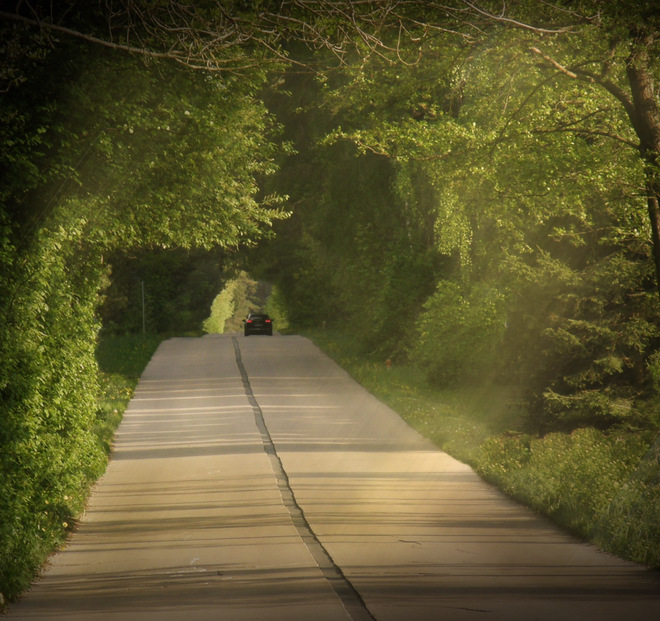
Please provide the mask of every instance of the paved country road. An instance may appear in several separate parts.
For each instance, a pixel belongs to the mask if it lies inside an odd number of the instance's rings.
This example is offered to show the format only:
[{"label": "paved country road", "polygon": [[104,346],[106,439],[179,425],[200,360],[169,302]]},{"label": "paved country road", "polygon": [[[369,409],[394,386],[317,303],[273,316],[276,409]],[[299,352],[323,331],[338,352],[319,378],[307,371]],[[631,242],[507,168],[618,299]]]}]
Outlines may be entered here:
[{"label": "paved country road", "polygon": [[21,602],[11,607],[7,619],[80,620],[282,621],[367,620],[387,621],[522,620],[633,620],[660,618],[660,575],[602,553],[559,532],[553,525],[514,503],[405,425],[397,415],[371,396],[308,341],[300,337],[235,337],[227,335],[196,339],[173,339],[163,343],[146,369],[117,433],[114,454],[67,549],[54,557],[43,576]]}]

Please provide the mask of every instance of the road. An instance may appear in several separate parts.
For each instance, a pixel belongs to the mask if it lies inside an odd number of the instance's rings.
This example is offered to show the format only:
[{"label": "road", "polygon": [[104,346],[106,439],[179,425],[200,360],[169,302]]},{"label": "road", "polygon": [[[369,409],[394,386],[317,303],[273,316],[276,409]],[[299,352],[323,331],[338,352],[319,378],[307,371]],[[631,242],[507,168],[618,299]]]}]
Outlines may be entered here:
[{"label": "road", "polygon": [[419,435],[301,336],[239,337],[226,335],[165,341],[148,365],[117,433],[113,455],[67,548],[53,557],[44,574],[22,601],[10,608],[8,619],[159,621],[340,621],[585,620],[613,621],[660,618],[660,576],[574,540],[532,512],[517,505]]}]

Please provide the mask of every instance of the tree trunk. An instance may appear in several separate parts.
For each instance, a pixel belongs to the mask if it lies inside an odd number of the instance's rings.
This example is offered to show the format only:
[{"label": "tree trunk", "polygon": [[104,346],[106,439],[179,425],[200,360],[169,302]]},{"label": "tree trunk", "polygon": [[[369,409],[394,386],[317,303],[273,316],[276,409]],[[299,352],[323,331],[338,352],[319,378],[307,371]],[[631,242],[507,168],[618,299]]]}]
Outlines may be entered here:
[{"label": "tree trunk", "polygon": [[631,31],[632,47],[627,64],[627,75],[631,91],[633,105],[627,111],[640,142],[640,152],[645,164],[647,203],[651,226],[654,258],[658,291],[660,296],[660,168],[658,164],[660,160],[660,111],[654,90],[654,83],[649,52],[658,33],[647,29],[635,29]]},{"label": "tree trunk", "polygon": [[657,192],[653,193],[653,188],[648,188],[649,193],[648,198],[648,211],[650,219],[652,234],[653,251],[658,289],[658,293],[660,296],[660,211],[659,200]]}]

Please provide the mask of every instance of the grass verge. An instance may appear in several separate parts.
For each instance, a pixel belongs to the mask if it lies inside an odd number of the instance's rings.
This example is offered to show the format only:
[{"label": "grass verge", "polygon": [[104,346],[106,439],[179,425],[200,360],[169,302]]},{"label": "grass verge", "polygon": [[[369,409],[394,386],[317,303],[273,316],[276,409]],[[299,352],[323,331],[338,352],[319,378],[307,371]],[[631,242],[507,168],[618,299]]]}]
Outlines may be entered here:
[{"label": "grass verge", "polygon": [[99,376],[100,392],[98,400],[95,433],[107,454],[110,452],[112,439],[116,429],[121,421],[123,413],[131,398],[135,387],[141,374],[162,340],[160,336],[119,335],[104,337],[98,344],[96,355],[99,368]]},{"label": "grass verge", "polygon": [[326,331],[314,331],[306,335],[375,396],[395,410],[408,424],[448,453],[473,467],[477,473],[515,499],[549,517],[564,529],[618,556],[660,570],[660,438],[657,430],[612,429],[606,432],[591,428],[578,429],[570,433],[553,433],[540,437],[524,433],[525,414],[514,393],[500,386],[488,385],[452,390],[435,389],[427,385],[420,373],[409,367],[396,365],[389,369],[384,361],[369,360],[360,354],[351,337]]}]

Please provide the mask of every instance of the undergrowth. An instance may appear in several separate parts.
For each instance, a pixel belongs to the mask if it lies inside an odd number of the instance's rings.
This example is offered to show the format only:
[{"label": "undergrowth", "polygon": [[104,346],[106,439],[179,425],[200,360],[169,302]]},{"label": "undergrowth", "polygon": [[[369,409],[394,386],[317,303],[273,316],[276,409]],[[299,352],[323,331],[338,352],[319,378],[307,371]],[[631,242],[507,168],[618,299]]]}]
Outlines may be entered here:
[{"label": "undergrowth", "polygon": [[477,473],[512,497],[551,519],[564,529],[618,556],[660,570],[660,440],[655,429],[639,430],[620,428],[603,431],[588,427],[568,433],[551,433],[542,437],[524,433],[526,415],[513,392],[497,385],[489,385],[450,390],[435,389],[429,386],[419,372],[407,366],[388,366],[385,360],[372,360],[360,353],[350,337],[319,330],[307,335],[367,389],[398,413],[408,424],[448,453],[473,467]]}]

